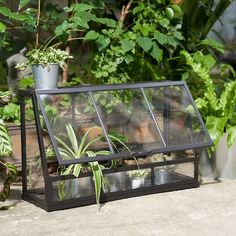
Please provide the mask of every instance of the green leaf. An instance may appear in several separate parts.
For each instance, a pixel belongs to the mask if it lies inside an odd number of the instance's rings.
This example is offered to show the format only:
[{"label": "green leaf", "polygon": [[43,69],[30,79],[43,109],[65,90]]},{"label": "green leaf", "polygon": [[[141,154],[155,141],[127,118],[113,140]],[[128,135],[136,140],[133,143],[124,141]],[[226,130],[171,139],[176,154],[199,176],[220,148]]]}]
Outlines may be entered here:
[{"label": "green leaf", "polygon": [[0,162],[3,166],[6,171],[2,171],[6,173],[5,177],[4,175],[3,187],[0,187],[0,201],[5,201],[8,197],[10,193],[10,186],[12,183],[16,178],[18,173],[17,174],[17,170],[14,164],[10,163],[8,163],[4,164]]},{"label": "green leaf", "polygon": [[236,126],[230,126],[232,127],[227,128],[227,135],[228,133],[227,140],[227,144],[228,148],[231,148],[232,146],[236,141]]},{"label": "green leaf", "polygon": [[78,147],[77,138],[74,132],[74,130],[70,123],[69,122],[66,126],[67,133],[72,147],[74,152],[76,155],[77,156],[79,148],[78,150]]},{"label": "green leaf", "polygon": [[78,12],[82,12],[94,9],[95,7],[91,5],[82,3],[74,3],[76,4],[72,4],[69,8],[65,8],[63,9],[67,12],[75,11]]},{"label": "green leaf", "polygon": [[73,175],[78,178],[79,175],[81,170],[82,165],[80,164],[75,164],[73,172]]},{"label": "green leaf", "polygon": [[69,175],[74,167],[74,164],[70,165],[65,169],[67,170],[63,171],[63,175]]},{"label": "green leaf", "polygon": [[153,42],[152,50],[151,52],[151,56],[159,63],[162,61],[163,57],[163,50],[159,48],[156,42]]},{"label": "green leaf", "polygon": [[136,40],[140,47],[146,52],[147,52],[151,49],[153,44],[152,45],[152,41],[151,39],[147,37],[143,37],[139,36]]},{"label": "green leaf", "polygon": [[95,187],[96,197],[96,203],[99,204],[100,200],[101,191],[102,185],[102,177],[103,175],[101,170],[98,164],[98,162],[92,162],[90,163],[89,163],[92,168],[92,170],[94,178]]},{"label": "green leaf", "polygon": [[121,42],[122,46],[122,48],[125,53],[131,50],[135,47],[135,42],[131,40],[125,39],[124,38]]},{"label": "green leaf", "polygon": [[213,68],[213,67],[216,63],[216,61],[214,57],[210,55],[203,55],[203,54],[199,52],[200,53],[195,53],[193,56],[193,58],[197,61],[201,63],[209,70]]},{"label": "green leaf", "polygon": [[0,22],[0,33],[4,33],[6,29],[6,25],[4,23]]},{"label": "green leaf", "polygon": [[168,41],[168,37],[164,34],[158,31],[155,31],[154,34],[155,39],[162,45],[166,44]]},{"label": "green leaf", "polygon": [[109,27],[112,28],[117,28],[117,21],[113,20],[114,19],[104,18],[98,18],[95,20],[94,21],[99,23],[104,24]]},{"label": "green leaf", "polygon": [[66,150],[71,154],[68,156],[71,156],[75,158],[77,158],[77,157],[73,151],[74,150],[71,150],[69,146],[59,138],[55,136],[54,137],[59,144],[64,147],[65,151]]},{"label": "green leaf", "polygon": [[200,43],[200,45],[203,45],[211,47],[222,53],[224,53],[224,45],[220,43],[215,40],[211,39],[204,39],[206,40],[202,40]]},{"label": "green leaf", "polygon": [[96,40],[100,35],[100,34],[93,30],[89,30],[91,31],[88,31],[84,38],[85,41],[89,41]]},{"label": "green leaf", "polygon": [[167,7],[166,10],[166,14],[169,19],[173,18],[174,16],[174,12],[172,8],[171,7]]},{"label": "green leaf", "polygon": [[21,9],[25,7],[29,2],[30,4],[30,0],[20,0],[19,5],[19,9]]},{"label": "green leaf", "polygon": [[100,35],[96,41],[96,44],[99,51],[101,51],[109,46],[109,45],[111,41],[109,40],[111,39],[102,35]]},{"label": "green leaf", "polygon": [[12,152],[12,141],[8,133],[8,132],[7,128],[2,119],[0,119],[0,156],[5,157],[9,156]]},{"label": "green leaf", "polygon": [[214,143],[214,149],[219,142],[224,133],[224,129],[227,119],[226,117],[222,117],[208,116],[206,120],[206,126],[211,137]]},{"label": "green leaf", "polygon": [[62,24],[57,26],[55,29],[55,34],[59,36],[60,35],[64,34],[70,27],[70,26],[67,20],[64,20]]},{"label": "green leaf", "polygon": [[174,18],[180,18],[182,15],[182,10],[180,6],[176,5],[173,5],[171,6],[174,12]]},{"label": "green leaf", "polygon": [[184,40],[184,37],[183,37],[181,32],[175,31],[173,34],[173,36],[179,40]]}]

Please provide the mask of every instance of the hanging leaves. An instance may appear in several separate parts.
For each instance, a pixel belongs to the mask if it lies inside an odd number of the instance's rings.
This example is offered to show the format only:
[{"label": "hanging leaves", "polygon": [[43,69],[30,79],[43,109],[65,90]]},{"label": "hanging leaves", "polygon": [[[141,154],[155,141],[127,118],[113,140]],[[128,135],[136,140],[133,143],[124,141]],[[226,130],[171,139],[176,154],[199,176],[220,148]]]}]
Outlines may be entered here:
[{"label": "hanging leaves", "polygon": [[14,164],[10,163],[6,163],[6,164],[0,162],[3,166],[4,167],[5,175],[2,188],[1,186],[0,189],[0,201],[4,202],[8,197],[10,193],[10,186],[12,182],[16,179],[17,175],[17,170]]},{"label": "hanging leaves", "polygon": [[4,156],[2,157],[9,156],[12,152],[12,141],[8,133],[8,132],[7,128],[2,119],[0,119],[0,156]]}]

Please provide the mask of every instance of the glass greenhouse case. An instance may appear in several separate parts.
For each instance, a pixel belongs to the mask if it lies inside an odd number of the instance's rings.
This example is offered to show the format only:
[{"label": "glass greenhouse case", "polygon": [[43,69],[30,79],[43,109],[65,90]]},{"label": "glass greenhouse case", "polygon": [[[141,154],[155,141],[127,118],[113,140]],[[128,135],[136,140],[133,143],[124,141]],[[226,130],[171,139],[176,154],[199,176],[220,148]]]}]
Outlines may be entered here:
[{"label": "glass greenhouse case", "polygon": [[[185,82],[166,82],[154,82],[130,84],[83,86],[72,88],[62,88],[51,90],[20,90],[21,105],[22,159],[23,198],[49,211],[104,202],[124,198],[160,192],[199,187],[198,176],[199,150],[211,146],[212,142]],[[31,144],[26,142],[27,138],[27,127],[26,109],[30,102],[33,108],[33,120],[38,139],[38,150],[33,157],[28,158],[28,150]]]}]

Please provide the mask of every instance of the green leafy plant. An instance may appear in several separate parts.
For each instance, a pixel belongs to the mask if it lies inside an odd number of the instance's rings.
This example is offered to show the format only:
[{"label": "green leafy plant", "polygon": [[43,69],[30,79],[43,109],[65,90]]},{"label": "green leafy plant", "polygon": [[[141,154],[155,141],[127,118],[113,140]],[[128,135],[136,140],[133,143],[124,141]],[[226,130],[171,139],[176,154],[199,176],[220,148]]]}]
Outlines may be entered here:
[{"label": "green leafy plant", "polygon": [[16,66],[16,68],[20,69],[24,69],[29,65],[43,65],[43,67],[47,67],[50,64],[59,64],[62,68],[66,59],[71,58],[73,57],[68,54],[68,53],[60,49],[56,49],[52,47],[47,47],[49,48],[37,49],[33,49],[26,54],[27,58],[28,56],[28,60],[26,63],[19,65]]},{"label": "green leafy plant", "polygon": [[185,59],[187,65],[196,76],[201,83],[204,88],[202,96],[197,98],[196,101],[197,106],[206,123],[206,126],[208,130],[210,135],[214,142],[214,147],[210,148],[210,152],[214,151],[225,131],[227,134],[227,143],[229,149],[236,140],[236,124],[235,120],[236,116],[235,110],[236,98],[236,85],[235,74],[233,80],[224,84],[224,90],[218,96],[216,92],[216,88],[210,75],[211,70],[215,64],[215,59],[208,55],[203,55],[202,53],[198,52],[192,55],[185,51],[182,51],[181,54]]},{"label": "green leafy plant", "polygon": [[[172,4],[168,1],[149,1],[145,2],[141,1],[138,3],[133,3],[126,6],[126,12],[130,12],[129,17],[125,13],[113,24],[101,29],[100,31],[93,29],[87,32],[84,39],[86,42],[93,41],[97,45],[98,52],[94,54],[92,72],[99,83],[121,83],[148,80],[159,80],[165,78],[163,71],[170,66],[166,59],[172,57],[177,46],[181,46],[183,38],[179,25],[182,18],[182,12],[179,6]],[[132,19],[132,22],[126,22],[125,18]],[[135,71],[139,71],[138,75]]]},{"label": "green leafy plant", "polygon": [[[4,178],[2,187],[1,185],[0,188],[0,201],[5,201],[8,197],[10,193],[10,186],[12,182],[16,179],[17,175],[17,170],[14,164],[10,163],[4,163],[4,162],[0,160],[0,164],[1,170],[3,173]],[[5,157],[9,156],[12,152],[12,143],[11,138],[10,138],[8,133],[7,128],[2,119],[0,119],[0,157]]]},{"label": "green leafy plant", "polygon": [[16,98],[11,95],[13,94],[9,91],[4,92],[0,91],[0,116],[3,121],[8,122],[13,122],[17,125],[21,124],[20,123],[20,108],[18,102]]},{"label": "green leafy plant", "polygon": [[[77,138],[73,129],[70,123],[66,124],[67,135],[69,140],[70,146],[67,145],[61,138],[55,137],[59,145],[58,149],[60,154],[62,158],[66,160],[73,159],[78,159],[82,157],[94,157],[98,155],[108,155],[112,153],[106,150],[94,151],[90,151],[90,147],[95,143],[102,140],[105,137],[101,136],[101,135],[88,142],[88,135],[95,129],[101,129],[98,127],[92,127],[85,133],[80,142],[78,146]],[[92,171],[93,175],[95,188],[96,198],[96,203],[99,204],[101,192],[102,188],[105,193],[108,187],[108,182],[107,178],[103,174],[103,170],[107,168],[111,168],[113,166],[113,162],[110,167],[106,167],[98,162],[99,161],[94,161],[87,164],[72,164],[67,167],[60,168],[60,174],[63,175],[73,174],[74,176],[78,178],[82,169]],[[58,184],[58,192],[60,199],[65,199],[65,190],[64,192],[65,185],[65,181],[60,181]],[[116,137],[112,135],[109,135],[109,139],[110,138],[114,147],[116,147],[115,143],[119,143],[129,150],[129,148],[121,141]]]},{"label": "green leafy plant", "polygon": [[10,137],[9,136],[7,128],[2,119],[0,119],[0,156],[9,156],[11,154],[12,150],[12,142]]}]

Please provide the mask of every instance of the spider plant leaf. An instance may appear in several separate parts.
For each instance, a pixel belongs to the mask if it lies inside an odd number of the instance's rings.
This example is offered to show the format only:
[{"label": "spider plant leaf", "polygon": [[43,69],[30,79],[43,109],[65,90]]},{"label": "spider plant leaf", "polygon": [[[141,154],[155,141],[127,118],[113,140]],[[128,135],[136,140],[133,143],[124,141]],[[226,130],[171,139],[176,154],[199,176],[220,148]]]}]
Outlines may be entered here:
[{"label": "spider plant leaf", "polygon": [[63,171],[62,175],[66,175],[70,174],[71,170],[74,168],[74,164],[73,164],[71,165],[70,165],[67,167],[65,171]]},{"label": "spider plant leaf", "polygon": [[73,175],[78,178],[79,175],[81,170],[82,165],[80,164],[75,164],[73,172]]},{"label": "spider plant leaf", "polygon": [[104,151],[99,151],[95,153],[97,155],[95,156],[100,155],[109,155],[112,153],[110,151],[102,150]]},{"label": "spider plant leaf", "polygon": [[54,137],[57,141],[60,145],[61,143],[61,146],[63,146],[65,150],[66,150],[71,153],[71,154],[75,159],[76,157],[76,156],[72,149],[70,149],[70,147],[64,142],[59,138],[55,136]]},{"label": "spider plant leaf", "polygon": [[58,181],[57,183],[58,195],[60,200],[61,200],[65,199],[65,195],[66,197],[65,192],[65,181],[64,180],[62,181]]},{"label": "spider plant leaf", "polygon": [[67,133],[72,147],[74,152],[77,156],[78,152],[79,149],[78,148],[77,138],[75,134],[74,130],[70,123],[69,122],[66,126]]},{"label": "spider plant leaf", "polygon": [[91,162],[90,165],[91,166],[94,178],[95,189],[96,197],[96,202],[98,205],[100,201],[100,197],[102,185],[102,172],[98,164],[98,162]]},{"label": "spider plant leaf", "polygon": [[[86,141],[88,135],[93,129],[98,128],[100,127],[91,127],[83,136],[79,146],[78,155],[80,156],[84,153],[82,151]],[[93,142],[92,140],[91,142]]]},{"label": "spider plant leaf", "polygon": [[81,155],[86,152],[87,149],[94,143],[98,141],[104,137],[100,136],[94,139],[86,145],[82,151],[81,150]]},{"label": "spider plant leaf", "polygon": [[131,152],[131,151],[127,145],[118,138],[114,136],[109,134],[108,137],[111,139],[113,139],[119,143],[123,146],[130,152]]},{"label": "spider plant leaf", "polygon": [[[100,200],[101,189],[102,187],[102,182],[103,174],[101,169],[97,161],[93,162],[89,162],[89,164],[92,169],[94,179],[95,189],[96,199],[96,203],[99,204]],[[96,155],[95,153],[91,151],[87,151],[86,154],[90,157],[95,157]]]},{"label": "spider plant leaf", "polygon": [[66,151],[67,150],[61,149],[63,148],[58,148],[60,156],[61,156],[63,160],[67,160],[74,159],[74,156],[71,157],[71,153]]}]

